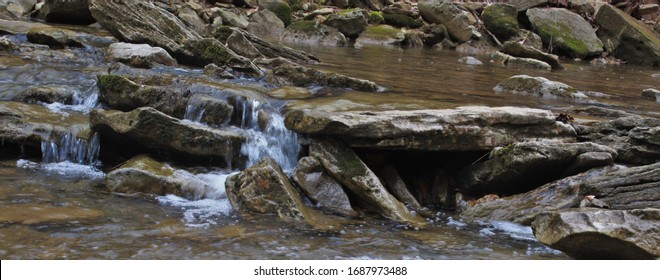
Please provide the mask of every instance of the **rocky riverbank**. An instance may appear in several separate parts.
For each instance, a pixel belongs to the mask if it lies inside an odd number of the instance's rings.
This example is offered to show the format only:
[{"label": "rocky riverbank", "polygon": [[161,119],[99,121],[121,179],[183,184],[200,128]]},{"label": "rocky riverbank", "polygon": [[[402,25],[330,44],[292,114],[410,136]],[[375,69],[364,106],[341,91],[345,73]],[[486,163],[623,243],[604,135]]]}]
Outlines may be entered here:
[{"label": "rocky riverbank", "polygon": [[[599,5],[598,9],[546,8],[546,1],[515,1],[510,5],[432,1],[383,3],[379,1],[335,3],[335,7],[291,1],[245,1],[226,3],[219,1],[81,1],[11,1],[0,12],[1,55],[29,60],[96,66],[93,93],[76,93],[66,88],[41,86],[4,94],[0,106],[0,148],[20,157],[30,153],[40,153],[44,162],[72,161],[89,165],[103,164],[107,172],[98,187],[107,192],[147,198],[172,194],[193,200],[218,197],[209,182],[197,179],[191,171],[200,166],[239,170],[226,178],[226,196],[235,210],[245,219],[271,214],[288,225],[332,233],[359,219],[386,219],[397,225],[422,230],[432,224],[439,212],[454,213],[465,220],[508,221],[533,226],[538,240],[575,258],[658,258],[658,238],[660,198],[660,119],[644,116],[594,106],[586,114],[598,119],[575,119],[568,114],[533,108],[465,106],[450,109],[329,111],[321,108],[299,108],[272,102],[271,96],[286,97],[313,87],[376,93],[384,89],[374,82],[314,68],[319,59],[308,53],[287,47],[279,42],[359,47],[369,44],[391,44],[407,47],[455,48],[463,52],[485,52],[509,67],[531,66],[542,69],[562,71],[566,59],[618,58],[627,62],[656,67],[660,65],[660,40],[655,32],[611,5]],[[492,89],[504,96],[510,94],[561,99],[578,104],[598,105],[597,96],[545,78],[519,75],[503,81]],[[47,24],[16,20],[28,14],[45,20]],[[179,65],[193,70],[194,75],[177,75]],[[85,25],[95,21],[94,26],[55,26],[51,22]],[[577,13],[595,16],[591,23]],[[80,17],[61,16],[78,10]]]}]

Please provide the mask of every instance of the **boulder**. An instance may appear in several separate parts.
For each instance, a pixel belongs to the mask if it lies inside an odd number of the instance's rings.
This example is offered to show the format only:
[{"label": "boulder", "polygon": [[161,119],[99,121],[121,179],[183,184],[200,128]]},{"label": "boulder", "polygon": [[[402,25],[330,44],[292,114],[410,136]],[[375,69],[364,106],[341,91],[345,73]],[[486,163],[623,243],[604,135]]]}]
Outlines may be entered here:
[{"label": "boulder", "polygon": [[325,22],[326,25],[337,28],[337,30],[343,34],[348,38],[356,38],[359,34],[365,30],[368,25],[366,14],[365,10],[359,9],[351,9],[330,15]]},{"label": "boulder", "polygon": [[[590,143],[559,143],[537,142],[522,142],[495,149],[491,152],[488,160],[468,166],[457,174],[458,185],[461,192],[465,194],[481,196],[487,194],[515,194],[525,192],[557,179],[579,173],[595,167],[600,167],[612,164],[612,158],[617,156],[615,150],[601,145]],[[609,153],[609,157],[599,161],[592,161],[578,160],[579,156],[596,152]]]},{"label": "boulder", "polygon": [[659,67],[660,65],[660,35],[628,15],[624,12],[610,5],[606,4],[601,6],[594,19],[599,26],[597,33],[599,37],[608,47],[608,52],[612,53],[618,58],[624,60],[629,63]]},{"label": "boulder", "polygon": [[219,10],[220,14],[220,18],[222,18],[223,24],[224,25],[226,25],[243,29],[248,28],[246,27],[250,24],[247,18],[242,15],[239,15],[229,10],[225,9],[221,9]]},{"label": "boulder", "polygon": [[457,4],[442,0],[426,0],[418,2],[419,13],[426,22],[432,23],[443,24],[447,29],[452,38],[459,43],[463,43],[473,39],[478,39],[482,36],[476,29],[474,25],[477,23],[477,18],[471,13],[464,8]]},{"label": "boulder", "polygon": [[92,129],[107,137],[116,138],[129,138],[148,148],[161,149],[190,157],[218,159],[222,159],[224,163],[229,163],[238,157],[242,143],[246,141],[245,136],[236,132],[211,128],[191,122],[186,122],[166,115],[150,107],[142,107],[129,112],[112,111],[97,109],[91,112],[90,119]]},{"label": "boulder", "polygon": [[50,22],[87,25],[96,22],[90,11],[88,0],[69,0],[65,1],[59,0],[46,0],[37,13],[37,18]]},{"label": "boulder", "polygon": [[40,148],[43,143],[48,143],[66,135],[71,135],[82,141],[88,141],[92,138],[92,134],[89,128],[89,119],[81,113],[68,111],[66,115],[53,112],[44,106],[10,101],[0,101],[0,142],[5,142],[32,147]]},{"label": "boulder", "polygon": [[583,141],[588,141],[604,145],[615,149],[618,154],[614,161],[636,164],[646,164],[655,163],[660,157],[660,120],[653,118],[645,118],[637,116],[630,116],[608,121],[598,122],[588,126],[580,126],[578,138]]},{"label": "boulder", "polygon": [[198,93],[191,96],[188,100],[184,117],[185,119],[209,125],[220,126],[225,125],[230,122],[234,112],[234,107],[227,102],[226,100],[217,98],[203,93]]},{"label": "boulder", "polygon": [[545,53],[539,50],[529,46],[527,46],[517,41],[508,41],[503,44],[503,52],[516,57],[529,58],[539,60],[545,62],[555,69],[563,69],[565,68],[559,60],[557,56]]},{"label": "boulder", "polygon": [[342,139],[352,147],[364,147],[384,149],[394,149],[432,151],[489,151],[496,147],[527,140],[544,139],[571,142],[575,140],[575,131],[571,126],[558,122],[550,111],[535,109],[511,107],[495,107],[467,106],[454,109],[436,110],[388,111],[377,112],[361,111],[339,112],[326,112],[318,110],[291,110],[286,113],[285,124],[287,128],[299,133],[322,136],[332,136]]},{"label": "boulder", "polygon": [[411,15],[401,14],[383,13],[383,19],[386,24],[401,28],[407,28],[412,29],[422,27],[423,23],[419,20],[410,16]]},{"label": "boulder", "polygon": [[352,207],[348,196],[340,183],[324,171],[323,167],[319,161],[311,157],[302,157],[299,161],[293,173],[292,178],[294,182],[298,185],[312,202],[319,207],[337,213],[348,216],[357,216],[357,212]]},{"label": "boulder", "polygon": [[11,13],[14,17],[18,18],[22,18],[30,12],[38,1],[39,0],[2,0],[0,3],[0,8],[4,7],[7,12]]},{"label": "boulder", "polygon": [[98,76],[99,98],[100,101],[106,103],[113,109],[124,111],[130,111],[142,107],[151,107],[173,117],[182,118],[186,109],[189,97],[179,90],[172,87],[162,86],[155,86],[139,84],[123,76],[111,74]]},{"label": "boulder", "polygon": [[298,44],[316,45],[337,46],[343,46],[347,45],[346,37],[335,28],[327,26],[313,20],[301,20],[293,23],[286,28],[282,34],[280,40],[287,43]]},{"label": "boulder", "polygon": [[177,62],[163,48],[157,47],[152,47],[146,44],[113,43],[109,47],[107,53],[110,60],[125,63],[135,67],[151,68],[155,63],[164,65],[173,66],[177,65]]},{"label": "boulder", "polygon": [[440,43],[444,40],[449,38],[449,34],[445,26],[441,24],[432,24],[424,27],[423,30],[426,35],[424,39],[425,45],[429,46],[433,46]]},{"label": "boulder", "polygon": [[279,39],[280,35],[281,35],[285,28],[283,21],[281,20],[272,12],[269,10],[265,9],[254,13],[250,16],[250,23],[248,24],[247,31],[252,34],[260,38],[275,40]]},{"label": "boulder", "polygon": [[405,205],[399,201],[387,191],[378,178],[353,151],[353,150],[346,145],[333,139],[323,140],[314,139],[310,147],[310,156],[321,162],[327,172],[340,182],[351,194],[364,203],[377,210],[384,217],[402,223],[417,227],[422,227],[428,223],[421,217],[412,215]]},{"label": "boulder", "polygon": [[207,31],[207,26],[203,19],[198,16],[197,12],[188,6],[185,6],[178,10],[178,15],[177,13],[178,18],[182,20],[184,24],[194,31],[199,34],[205,34]]},{"label": "boulder", "polygon": [[270,82],[285,85],[291,85],[300,87],[304,87],[314,85],[319,85],[331,87],[348,88],[364,91],[378,91],[378,86],[374,83],[367,80],[358,79],[334,73],[314,69],[292,63],[287,63],[273,68],[269,77]]},{"label": "boulder", "polygon": [[252,59],[262,57],[262,55],[256,47],[252,45],[252,43],[241,33],[235,31],[228,37],[226,43],[227,47],[238,54],[247,58]]},{"label": "boulder", "polygon": [[521,44],[538,50],[542,50],[543,48],[543,43],[542,38],[538,35],[537,34],[525,29],[519,29],[519,31],[517,35],[512,37],[507,41],[511,41],[518,42]]},{"label": "boulder", "polygon": [[485,8],[481,16],[485,27],[497,37],[500,41],[505,41],[518,34],[519,30],[516,7],[508,4],[496,3]]},{"label": "boulder", "polygon": [[[537,215],[544,212],[577,207],[584,196],[584,190],[592,190],[592,186],[613,185],[609,190],[619,189],[612,193],[599,192],[595,197],[603,201],[612,201],[611,208],[631,209],[631,206],[642,208],[651,207],[657,208],[659,202],[657,193],[658,175],[657,170],[660,164],[655,164],[637,167],[627,168],[616,166],[595,169],[546,184],[529,192],[505,197],[489,201],[470,207],[461,213],[461,217],[470,219],[487,220],[497,220],[508,221],[528,225],[534,220]],[[636,198],[638,203],[629,203],[630,198]],[[650,192],[655,200],[646,200]]]},{"label": "boulder", "polygon": [[258,0],[259,6],[267,9],[271,11],[283,22],[285,26],[289,26],[292,22],[292,11],[290,5],[286,1],[282,0]]},{"label": "boulder", "polygon": [[509,57],[505,62],[507,67],[519,68],[536,69],[549,71],[553,68],[546,62],[530,58]]},{"label": "boulder", "polygon": [[515,7],[518,12],[522,12],[535,7],[544,6],[548,4],[548,0],[511,0],[507,3]]},{"label": "boulder", "polygon": [[54,103],[56,102],[64,104],[72,104],[74,99],[75,89],[67,86],[33,86],[16,95],[12,100],[35,104],[42,102],[43,103]]},{"label": "boulder", "polygon": [[400,45],[404,41],[405,37],[405,33],[400,29],[387,25],[377,25],[375,26],[368,26],[366,30],[360,34],[355,43],[357,46],[374,45]]},{"label": "boulder", "polygon": [[546,98],[561,98],[570,99],[579,102],[591,102],[591,99],[585,94],[566,84],[559,82],[549,80],[543,77],[533,77],[525,75],[516,75],[504,80],[494,87],[494,91],[498,93],[509,93],[525,95],[535,95]]},{"label": "boulder", "polygon": [[62,49],[65,47],[83,48],[84,46],[81,41],[76,38],[79,33],[69,30],[57,28],[49,27],[47,28],[34,28],[30,30],[27,34],[28,41],[32,43],[38,44],[47,45],[54,49]]},{"label": "boulder", "polygon": [[227,178],[226,183],[226,193],[234,209],[240,213],[248,217],[253,214],[276,214],[278,218],[284,221],[294,223],[301,223],[319,229],[333,229],[335,226],[322,217],[320,213],[304,204],[298,193],[280,167],[272,158],[266,157],[253,166]]},{"label": "boulder", "polygon": [[165,10],[156,6],[151,2],[147,2],[135,0],[113,1],[89,0],[90,11],[98,23],[120,40],[132,43],[143,43],[163,48],[176,58],[179,63],[204,66],[210,63],[228,66],[253,75],[257,75],[261,72],[249,60],[236,54],[221,43],[214,39],[204,38],[188,27],[179,19]]},{"label": "boulder", "polygon": [[641,94],[642,97],[649,100],[654,101],[660,101],[660,90],[659,90],[652,88],[647,88],[649,89],[644,89]]},{"label": "boulder", "polygon": [[546,45],[550,45],[554,48],[568,56],[581,59],[596,56],[602,53],[603,49],[603,44],[589,23],[582,17],[568,10],[560,8],[531,8],[526,13],[533,27],[541,37]]},{"label": "boulder", "polygon": [[215,187],[197,178],[192,174],[184,170],[174,168],[167,164],[155,160],[145,155],[141,155],[131,159],[117,167],[107,174],[104,180],[105,187],[111,192],[133,195],[137,194],[142,195],[146,195],[161,196],[171,194],[184,197],[195,200],[205,198],[214,191]]},{"label": "boulder", "polygon": [[583,208],[549,212],[538,215],[532,224],[534,234],[539,241],[572,257],[578,259],[657,259],[660,255],[660,209],[616,210],[604,210]]}]

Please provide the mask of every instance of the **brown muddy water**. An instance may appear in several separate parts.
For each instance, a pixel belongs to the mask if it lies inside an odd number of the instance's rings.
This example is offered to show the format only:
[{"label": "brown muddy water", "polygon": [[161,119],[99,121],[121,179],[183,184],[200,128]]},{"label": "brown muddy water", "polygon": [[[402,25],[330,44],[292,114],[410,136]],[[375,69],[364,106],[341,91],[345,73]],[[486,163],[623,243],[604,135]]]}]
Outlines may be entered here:
[{"label": "brown muddy water", "polygon": [[[214,198],[192,201],[170,195],[152,200],[108,194],[98,185],[110,166],[75,164],[67,162],[43,162],[39,155],[18,152],[19,147],[0,145],[0,258],[5,259],[568,259],[563,253],[548,248],[536,241],[529,227],[497,221],[462,221],[448,213],[438,212],[430,228],[422,230],[408,229],[384,220],[356,220],[332,232],[308,230],[276,222],[268,216],[251,221],[244,220],[233,211],[224,193],[224,179],[231,170],[190,171],[199,178],[215,185],[218,191]],[[290,105],[331,110],[449,108],[465,105],[520,106],[565,110],[577,105],[568,101],[527,96],[501,96],[491,90],[500,81],[515,74],[526,74],[563,82],[582,90],[604,93],[596,99],[609,107],[658,116],[658,103],[640,99],[641,89],[659,86],[660,78],[651,77],[660,70],[627,66],[596,66],[585,63],[570,63],[565,71],[551,72],[511,69],[490,64],[487,57],[476,56],[485,65],[473,66],[459,63],[460,54],[417,49],[371,48],[315,48],[307,50],[325,62],[317,67],[375,81],[385,88],[381,93],[367,93],[310,87],[313,98],[293,101]],[[85,113],[97,105],[94,99],[96,74],[104,73],[108,66],[97,48],[65,54],[76,59],[61,59],[15,55],[0,55],[0,100],[8,100],[27,87],[35,85],[57,85],[71,87],[79,95],[76,105],[47,105],[48,110],[64,114],[75,111]],[[200,70],[163,68],[158,70],[167,75],[199,76]],[[258,82],[241,80],[230,82],[245,84],[265,92],[273,87]],[[293,145],[289,139],[278,143],[282,145]],[[271,104],[283,103],[269,98]]]}]

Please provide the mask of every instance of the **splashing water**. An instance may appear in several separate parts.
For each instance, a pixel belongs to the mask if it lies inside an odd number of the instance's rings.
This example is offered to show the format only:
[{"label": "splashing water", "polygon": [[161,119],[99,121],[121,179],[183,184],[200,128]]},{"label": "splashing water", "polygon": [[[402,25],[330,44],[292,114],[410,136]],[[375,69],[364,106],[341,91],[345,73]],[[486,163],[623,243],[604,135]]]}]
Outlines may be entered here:
[{"label": "splashing water", "polygon": [[99,94],[98,87],[94,84],[91,86],[82,93],[78,91],[74,92],[73,97],[72,104],[68,105],[57,102],[49,104],[45,104],[45,108],[46,107],[53,112],[64,114],[66,114],[66,110],[70,110],[85,113],[89,113],[93,109],[97,107],[99,103]]},{"label": "splashing water", "polygon": [[54,163],[67,161],[80,164],[91,165],[98,165],[98,157],[100,150],[100,137],[95,133],[88,139],[77,138],[78,131],[75,129],[59,137],[55,137],[49,141],[42,141],[41,145],[42,157],[42,161],[45,163]]}]

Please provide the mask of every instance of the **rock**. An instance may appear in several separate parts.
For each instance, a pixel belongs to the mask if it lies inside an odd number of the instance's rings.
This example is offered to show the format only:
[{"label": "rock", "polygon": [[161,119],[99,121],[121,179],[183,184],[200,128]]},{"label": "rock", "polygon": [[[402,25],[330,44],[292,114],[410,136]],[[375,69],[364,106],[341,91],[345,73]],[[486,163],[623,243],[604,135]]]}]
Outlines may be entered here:
[{"label": "rock", "polygon": [[614,164],[613,158],[614,158],[616,154],[613,155],[612,151],[606,152],[600,152],[596,151],[594,152],[586,152],[578,155],[574,162],[569,166],[567,167],[562,176],[562,177],[566,177],[575,174],[594,168],[605,166],[609,166]]},{"label": "rock", "polygon": [[527,95],[535,95],[547,98],[565,98],[580,102],[589,102],[590,98],[583,93],[568,85],[560,82],[552,81],[542,77],[533,77],[525,75],[516,75],[504,80],[494,87],[494,91],[500,93],[509,93]]},{"label": "rock", "polygon": [[249,33],[238,30],[234,30],[234,32],[239,33],[243,36],[264,56],[268,58],[284,58],[292,61],[298,63],[302,63],[311,64],[319,62],[319,59],[312,55],[306,52],[290,48],[281,44],[276,43],[272,43],[261,39]]},{"label": "rock", "polygon": [[506,66],[516,68],[521,68],[536,69],[549,71],[553,68],[549,64],[543,61],[538,60],[530,58],[509,57],[505,62]]},{"label": "rock", "polygon": [[589,23],[579,15],[564,9],[558,8],[531,8],[526,13],[533,27],[541,37],[546,45],[551,45],[568,56],[581,59],[596,56],[602,53],[603,49],[603,44]]},{"label": "rock", "polygon": [[425,45],[429,46],[433,46],[440,43],[444,40],[449,38],[449,34],[445,26],[441,24],[432,24],[424,27],[423,29],[426,35],[424,39]]},{"label": "rock", "polygon": [[419,20],[408,15],[403,14],[399,14],[383,13],[383,18],[385,23],[389,25],[402,28],[410,28],[412,29],[422,27],[423,23]]},{"label": "rock", "polygon": [[248,27],[249,23],[248,19],[241,15],[236,14],[229,10],[225,9],[220,9],[220,15],[223,21],[223,24],[226,25],[235,27],[243,29],[245,29]]},{"label": "rock", "polygon": [[646,99],[654,101],[660,101],[660,90],[657,90],[653,88],[649,88],[642,91],[641,96]]},{"label": "rock", "polygon": [[401,43],[402,46],[416,48],[421,48],[425,45],[423,39],[424,41],[425,34],[420,31],[409,31],[405,33],[405,39]]},{"label": "rock", "polygon": [[337,28],[337,30],[343,34],[348,38],[356,38],[359,34],[365,30],[368,24],[365,10],[359,9],[351,9],[330,15],[327,19],[325,23],[326,25]]},{"label": "rock", "polygon": [[355,196],[363,202],[378,210],[380,215],[386,218],[399,222],[413,226],[422,227],[427,224],[425,220],[418,216],[413,216],[407,208],[387,191],[376,176],[349,147],[342,143],[331,139],[325,140],[318,140],[314,139],[310,147],[310,156],[318,160],[324,167],[326,171],[336,179]]},{"label": "rock", "polygon": [[634,64],[646,65],[654,67],[660,66],[660,36],[636,20],[615,7],[606,4],[601,6],[596,14],[595,19],[596,23],[600,26],[597,32],[600,39],[608,46],[613,48],[607,50],[612,53],[618,58]]},{"label": "rock", "polygon": [[459,43],[463,43],[473,39],[477,39],[481,37],[481,35],[474,26],[477,22],[477,18],[463,8],[456,4],[443,1],[445,0],[425,0],[418,3],[419,12],[423,19],[430,23],[444,24],[452,38]]},{"label": "rock", "polygon": [[643,209],[626,211],[616,210],[584,209],[572,209],[540,214],[532,224],[535,236],[539,241],[572,257],[578,259],[655,259],[660,257],[660,236],[660,209]]},{"label": "rock", "polygon": [[57,0],[46,0],[39,10],[37,16],[37,18],[50,22],[87,25],[96,21],[90,12],[88,0],[69,0],[65,1]]},{"label": "rock", "polygon": [[290,5],[286,1],[280,0],[258,0],[259,6],[263,7],[271,11],[283,22],[285,26],[289,26],[292,22],[292,11]]},{"label": "rock", "polygon": [[508,41],[512,41],[517,42],[525,46],[531,47],[538,50],[542,50],[543,49],[543,45],[542,38],[538,35],[537,34],[525,29],[519,29],[519,33],[515,36],[510,38]]},{"label": "rock", "polygon": [[30,30],[27,34],[28,41],[32,43],[38,44],[47,45],[54,49],[62,49],[65,47],[83,48],[85,46],[79,41],[81,40],[76,39],[77,33],[69,30],[49,27],[50,28],[35,28]]},{"label": "rock", "polygon": [[377,25],[375,26],[368,26],[366,30],[360,34],[360,35],[356,40],[355,44],[359,46],[370,45],[400,45],[405,38],[405,33],[399,29],[388,25]]},{"label": "rock", "polygon": [[481,16],[485,27],[495,35],[500,41],[505,41],[518,34],[519,30],[516,7],[508,4],[496,3],[485,8]]},{"label": "rock", "polygon": [[202,39],[200,35],[186,26],[182,21],[163,9],[156,6],[151,2],[146,2],[134,0],[114,1],[89,0],[91,13],[98,22],[102,26],[116,37],[124,41],[132,43],[144,43],[154,46],[162,47],[175,57],[179,63],[203,66],[212,63],[219,65],[225,65],[256,76],[261,71],[245,58],[237,55],[215,39]]},{"label": "rock", "polygon": [[220,78],[225,79],[235,79],[234,75],[227,71],[227,67],[221,67],[212,63],[207,65],[204,68],[204,74],[208,76]]},{"label": "rock", "polygon": [[[526,192],[544,184],[560,178],[572,175],[597,167],[607,166],[612,163],[612,158],[616,156],[616,150],[600,145],[591,143],[558,143],[536,142],[523,142],[510,145],[501,148],[497,148],[492,151],[488,160],[468,166],[457,174],[458,185],[462,193],[471,195],[500,194],[514,194]],[[579,161],[578,156],[594,152],[600,152],[610,154],[609,158],[602,161]]]},{"label": "rock", "polygon": [[5,52],[12,52],[19,51],[19,49],[12,41],[5,37],[0,37],[0,51]]},{"label": "rock", "polygon": [[178,10],[178,15],[177,13],[178,18],[182,20],[185,25],[199,34],[206,34],[207,26],[203,19],[198,16],[197,12],[188,6],[185,6]]},{"label": "rock", "polygon": [[388,111],[377,112],[361,111],[339,112],[326,112],[318,110],[291,110],[286,113],[285,124],[288,129],[303,134],[338,137],[353,147],[367,147],[371,148],[431,151],[483,151],[518,142],[540,138],[571,142],[575,140],[575,131],[571,126],[555,121],[555,116],[549,111],[534,109],[510,107],[493,107],[467,106],[454,109],[436,110]]},{"label": "rock", "polygon": [[459,62],[464,63],[470,65],[483,65],[483,63],[477,59],[473,57],[469,56],[467,57],[463,57],[458,60]]},{"label": "rock", "polygon": [[299,100],[312,98],[315,95],[307,89],[299,87],[284,86],[274,90],[267,93],[271,97],[284,100]]},{"label": "rock", "polygon": [[272,11],[265,9],[260,11],[253,13],[250,18],[250,23],[248,24],[247,31],[252,34],[260,38],[278,40],[285,28],[283,20],[280,20]]},{"label": "rock", "polygon": [[293,173],[292,178],[295,183],[303,190],[309,199],[319,207],[329,210],[333,212],[348,216],[357,216],[357,212],[352,207],[348,197],[342,187],[342,185],[324,171],[323,166],[315,159],[311,157],[302,157],[299,161]]},{"label": "rock", "polygon": [[234,114],[234,107],[230,105],[227,101],[202,93],[198,93],[191,96],[188,100],[184,118],[209,125],[219,126],[228,124]]},{"label": "rock", "polygon": [[111,108],[123,111],[130,111],[142,107],[151,107],[173,117],[183,118],[188,101],[189,96],[185,96],[182,92],[173,88],[164,86],[152,86],[139,84],[123,76],[109,74],[98,76],[99,100],[108,104]]},{"label": "rock", "polygon": [[[658,181],[658,174],[656,170],[660,165],[655,164],[640,167],[626,168],[615,166],[598,169],[593,169],[583,173],[546,184],[534,190],[521,194],[505,197],[479,204],[469,208],[460,215],[464,218],[486,220],[496,220],[509,221],[525,225],[529,225],[538,214],[549,211],[577,207],[584,196],[583,189],[591,191],[590,185],[601,185],[612,184],[611,188],[598,193],[597,198],[606,202],[614,209],[621,206],[625,209],[653,207],[658,208],[657,183],[652,183]],[[619,190],[609,194],[604,192],[613,189]],[[637,203],[630,203],[631,198],[635,199]],[[652,199],[645,198],[650,194]]]},{"label": "rock", "polygon": [[314,85],[319,85],[331,87],[348,88],[364,91],[377,91],[378,87],[376,84],[370,81],[353,78],[334,73],[322,71],[291,63],[275,67],[272,70],[272,74],[269,78],[271,82],[283,85],[291,85],[300,87],[304,87]]},{"label": "rock", "polygon": [[237,174],[228,177],[226,181],[226,193],[234,209],[244,215],[257,214],[265,214],[269,213],[276,214],[278,218],[287,222],[296,223],[302,223],[318,229],[333,229],[334,225],[316,216],[322,216],[304,204],[298,193],[282,170],[272,158],[266,157],[251,167]]},{"label": "rock", "polygon": [[40,148],[42,143],[50,141],[66,135],[72,135],[82,141],[87,141],[92,138],[92,134],[89,128],[89,119],[81,113],[74,112],[70,112],[66,115],[55,113],[43,106],[11,101],[0,101],[0,142],[5,142],[32,147]]},{"label": "rock", "polygon": [[137,67],[151,68],[156,63],[171,66],[177,65],[177,62],[163,48],[157,47],[152,47],[146,44],[113,43],[109,47],[107,52],[110,60],[125,63]]},{"label": "rock", "polygon": [[0,35],[7,34],[13,35],[16,34],[21,34],[28,33],[31,29],[40,28],[49,28],[50,26],[43,24],[34,22],[20,21],[6,20],[0,19]]},{"label": "rock", "polygon": [[594,106],[588,106],[586,107],[579,107],[570,109],[569,111],[571,115],[580,115],[600,117],[611,118],[629,117],[634,115],[630,113],[620,110],[616,110],[602,107]]},{"label": "rock", "polygon": [[145,155],[141,155],[131,159],[120,166],[114,169],[106,175],[104,183],[107,189],[111,192],[133,195],[135,194],[161,196],[169,194],[173,194],[195,200],[209,197],[209,195],[213,198],[214,187],[196,177],[192,174],[184,170],[174,168],[169,165],[157,161]]},{"label": "rock", "polygon": [[72,104],[74,99],[75,89],[65,86],[33,86],[18,94],[13,98],[14,100],[34,104],[41,102],[44,103],[53,103],[58,102],[64,104]]},{"label": "rock", "polygon": [[418,212],[423,209],[422,207],[415,197],[411,194],[408,188],[396,169],[392,165],[387,165],[382,168],[378,174],[381,179],[383,184],[390,193],[396,198],[403,203],[408,207]]},{"label": "rock", "polygon": [[555,69],[563,69],[565,68],[559,60],[557,56],[545,53],[537,49],[527,46],[516,41],[508,41],[503,44],[503,52],[509,54],[513,56],[525,58],[530,58],[538,60],[545,62]]},{"label": "rock", "polygon": [[660,120],[653,118],[644,118],[637,116],[630,116],[608,121],[598,122],[589,126],[580,126],[578,138],[583,141],[588,141],[604,145],[615,149],[618,154],[614,161],[636,164],[648,164],[656,162],[660,156]]},{"label": "rock", "polygon": [[150,107],[142,107],[129,112],[110,111],[98,109],[91,112],[90,119],[92,129],[107,137],[124,138],[129,138],[149,148],[162,149],[191,157],[223,159],[222,163],[229,163],[238,157],[241,144],[246,141],[245,136],[234,132],[211,128],[190,122],[185,122],[166,115]]},{"label": "rock", "polygon": [[512,6],[516,7],[517,11],[520,12],[525,11],[531,8],[542,6],[545,6],[548,2],[548,0],[511,0],[507,2]]},{"label": "rock", "polygon": [[305,20],[294,22],[285,29],[280,38],[281,41],[294,44],[320,45],[333,46],[345,46],[347,43],[346,37],[335,28],[324,25],[313,20]]},{"label": "rock", "polygon": [[227,47],[235,52],[240,55],[250,59],[254,59],[262,56],[258,49],[254,46],[239,32],[233,32],[227,39],[226,43]]},{"label": "rock", "polygon": [[6,11],[10,13],[17,18],[22,18],[30,12],[38,1],[36,0],[5,0],[0,2],[0,7],[6,8]]},{"label": "rock", "polygon": [[626,209],[660,208],[660,163],[657,163],[649,165],[625,169],[618,172],[609,173],[599,176],[586,179],[579,190],[579,194],[583,196],[590,195],[596,197],[608,205],[613,209]]},{"label": "rock", "polygon": [[73,206],[55,206],[48,204],[24,203],[18,204],[10,204],[0,206],[0,223],[5,224],[11,224],[18,223],[26,225],[51,224],[79,224],[99,219],[103,216],[103,212],[98,210],[84,208]]}]

